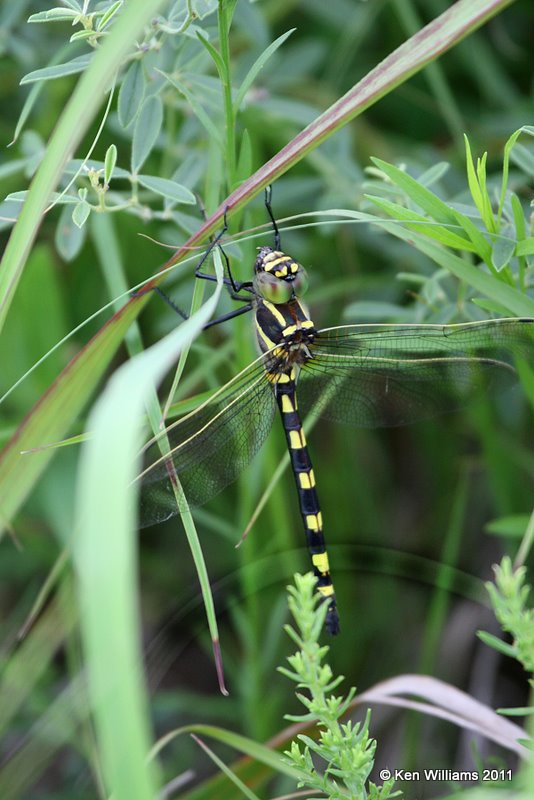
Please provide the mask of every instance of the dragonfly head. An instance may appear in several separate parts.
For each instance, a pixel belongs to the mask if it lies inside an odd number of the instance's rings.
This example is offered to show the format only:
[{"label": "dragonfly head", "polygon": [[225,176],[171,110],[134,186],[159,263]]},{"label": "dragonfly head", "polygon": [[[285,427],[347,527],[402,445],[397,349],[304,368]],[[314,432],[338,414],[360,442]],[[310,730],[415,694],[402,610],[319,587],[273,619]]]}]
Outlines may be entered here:
[{"label": "dragonfly head", "polygon": [[255,264],[255,288],[262,298],[276,304],[288,303],[293,298],[302,296],[308,288],[308,277],[304,268],[289,256],[279,251],[266,246],[260,248]]}]

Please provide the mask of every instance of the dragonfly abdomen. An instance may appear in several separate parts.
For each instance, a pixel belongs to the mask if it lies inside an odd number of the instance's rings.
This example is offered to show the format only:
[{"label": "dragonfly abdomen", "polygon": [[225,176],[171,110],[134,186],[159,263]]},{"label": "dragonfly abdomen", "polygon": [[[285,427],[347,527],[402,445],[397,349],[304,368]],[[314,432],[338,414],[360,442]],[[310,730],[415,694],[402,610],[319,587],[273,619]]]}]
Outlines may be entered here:
[{"label": "dragonfly abdomen", "polygon": [[329,563],[323,531],[321,510],[316,489],[314,472],[297,406],[295,381],[291,379],[287,382],[276,383],[276,396],[288,445],[292,468],[299,498],[299,503],[308,547],[317,579],[317,589],[328,604],[326,623],[327,630],[334,635],[339,632],[339,620],[334,589],[329,569]]}]

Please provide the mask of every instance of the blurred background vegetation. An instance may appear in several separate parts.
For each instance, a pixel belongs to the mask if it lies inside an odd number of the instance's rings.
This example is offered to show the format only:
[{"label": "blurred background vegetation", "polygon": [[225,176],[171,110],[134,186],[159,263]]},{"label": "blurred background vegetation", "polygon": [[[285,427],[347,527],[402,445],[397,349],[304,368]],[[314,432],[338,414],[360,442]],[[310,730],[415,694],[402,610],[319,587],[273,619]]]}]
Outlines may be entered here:
[{"label": "blurred background vegetation", "polygon": [[[331,641],[330,663],[360,690],[401,673],[426,673],[447,681],[493,707],[527,705],[527,685],[522,669],[476,640],[476,630],[498,631],[483,584],[504,552],[514,553],[531,509],[534,471],[532,416],[520,391],[414,427],[369,432],[321,422],[309,437],[342,619],[342,635]],[[99,202],[96,174],[80,174],[62,202],[45,216],[2,334],[0,388],[2,394],[68,333],[76,332],[5,399],[0,410],[0,435],[4,444],[71,357],[101,328],[113,309],[92,317],[124,290],[114,271],[122,271],[129,289],[152,275],[170,255],[203,222],[196,195],[210,215],[233,187],[209,125],[222,126],[222,87],[198,31],[217,44],[217,2],[193,3],[200,17],[192,23],[180,2],[163,6],[124,70],[101,133],[103,109],[72,159],[83,159],[95,138],[94,167],[100,168],[111,145],[117,149],[116,169],[105,202],[123,210],[101,215],[85,206]],[[469,204],[463,132],[478,156],[486,150],[489,189],[500,185],[504,143],[517,128],[532,121],[532,2],[520,0],[323,143],[273,185],[273,205],[282,230],[283,248],[307,267],[310,278],[309,304],[318,327],[354,322],[458,322],[495,316],[471,301],[475,293],[412,247],[375,227],[328,218],[328,223],[298,228],[309,217],[284,223],[285,217],[330,209],[371,210],[365,195],[384,190],[384,181],[369,159],[374,156],[399,165],[417,179],[434,170],[432,190],[449,203]],[[238,483],[195,514],[215,596],[229,699],[219,694],[196,573],[177,520],[143,531],[140,540],[140,605],[152,717],[156,738],[181,725],[200,722],[222,725],[263,742],[280,731],[297,704],[284,677],[275,672],[292,648],[281,627],[287,619],[285,587],[294,571],[308,569],[292,478],[284,473],[242,547],[234,550],[284,450],[277,422],[267,445]],[[451,5],[443,0],[237,1],[229,44],[236,87],[269,43],[293,28],[250,86],[238,119],[237,140],[242,176],[248,176],[401,43]],[[3,196],[26,189],[79,75],[20,84],[22,76],[90,53],[95,42],[83,35],[70,44],[70,20],[28,24],[27,19],[48,4],[21,0],[0,6],[0,178]],[[47,717],[48,709],[63,694],[83,661],[78,636],[71,632],[42,670],[2,736],[5,761],[19,757],[12,798],[103,798],[90,724],[81,722],[61,748],[54,742],[65,717]],[[72,532],[77,445],[60,449],[2,544],[0,593],[3,657],[15,652],[20,632]],[[508,755],[442,721],[377,708],[370,729],[378,740],[377,769],[381,766],[470,768],[474,760],[516,766]],[[255,355],[248,317],[201,335],[194,345],[177,398],[185,399],[223,384]],[[197,780],[213,768],[194,743],[180,737],[165,750],[164,780],[194,768]],[[152,344],[177,325],[177,316],[154,295],[139,320],[144,343]],[[534,153],[525,141],[515,150],[509,184],[530,211]],[[226,247],[237,279],[249,280],[256,246],[273,242],[267,225],[261,235]],[[162,286],[180,307],[189,308],[193,287],[191,262],[171,273]],[[267,222],[261,195],[230,225],[230,236]],[[0,205],[1,237],[5,243],[21,200],[15,195]],[[440,796],[445,785],[406,786],[407,797]],[[24,126],[7,150],[32,87],[39,87]],[[150,100],[132,152],[141,98]],[[134,165],[146,178],[132,184],[127,174]],[[80,165],[70,162],[63,188]],[[122,350],[113,361],[114,369],[128,356]],[[291,790],[282,783],[266,797]],[[213,797],[238,796],[219,788]],[[225,297],[220,313],[232,307]]]}]

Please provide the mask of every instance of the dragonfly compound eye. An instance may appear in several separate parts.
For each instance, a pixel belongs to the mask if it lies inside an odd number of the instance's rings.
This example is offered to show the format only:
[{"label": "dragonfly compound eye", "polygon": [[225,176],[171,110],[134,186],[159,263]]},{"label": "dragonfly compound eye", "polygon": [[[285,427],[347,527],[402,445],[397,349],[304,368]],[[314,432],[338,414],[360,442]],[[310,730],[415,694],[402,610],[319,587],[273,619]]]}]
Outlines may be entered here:
[{"label": "dragonfly compound eye", "polygon": [[294,281],[288,280],[284,278],[280,278],[267,272],[260,272],[256,274],[255,281],[256,288],[261,297],[266,300],[275,304],[281,304],[289,302],[294,292]]},{"label": "dragonfly compound eye", "polygon": [[298,298],[304,295],[308,289],[309,283],[308,276],[306,270],[301,266],[299,266],[299,269],[293,280],[293,289],[294,293]]}]

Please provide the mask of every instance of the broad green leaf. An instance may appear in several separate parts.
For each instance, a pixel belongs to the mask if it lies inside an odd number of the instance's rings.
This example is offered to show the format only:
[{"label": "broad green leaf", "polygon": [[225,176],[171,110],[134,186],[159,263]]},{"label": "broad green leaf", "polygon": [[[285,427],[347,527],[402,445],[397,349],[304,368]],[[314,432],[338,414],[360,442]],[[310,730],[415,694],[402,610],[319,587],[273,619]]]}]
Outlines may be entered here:
[{"label": "broad green leaf", "polygon": [[269,59],[276,51],[289,37],[297,28],[293,28],[280,36],[267,47],[256,60],[249,70],[241,84],[237,93],[234,104],[236,111],[238,111],[247,93],[258,75]]},{"label": "broad green leaf", "polygon": [[197,32],[197,37],[210,55],[217,69],[219,75],[222,81],[225,74],[225,66],[224,61],[221,55],[213,45],[209,41],[204,33]]},{"label": "broad green leaf", "polygon": [[494,240],[492,251],[492,263],[498,273],[509,264],[514,254],[516,243],[515,239],[504,236],[496,236]]},{"label": "broad green leaf", "polygon": [[58,7],[33,14],[27,20],[28,23],[39,23],[55,21],[71,21],[79,15],[79,12],[72,9]]},{"label": "broad green leaf", "polygon": [[458,222],[465,231],[472,242],[480,258],[487,264],[491,262],[491,245],[481,231],[480,231],[469,217],[456,210],[455,215]]},{"label": "broad green leaf", "polygon": [[91,30],[80,30],[71,35],[69,42],[83,41],[89,39],[98,39],[103,37],[107,35],[107,32],[99,32]]},{"label": "broad green leaf", "polygon": [[[49,200],[55,204],[71,205],[77,203],[77,198],[72,195],[54,192]],[[4,200],[9,201],[24,202],[29,194],[29,190],[24,190],[22,191],[14,192],[8,195]]]},{"label": "broad green leaf", "polygon": [[118,102],[118,113],[119,121],[123,128],[127,128],[137,115],[143,101],[145,90],[145,76],[143,64],[141,60],[135,60],[129,67],[125,75],[119,91]]},{"label": "broad green leaf", "polygon": [[[11,145],[16,142],[44,86],[44,82],[37,82],[32,87],[26,98],[15,128]],[[69,45],[65,44],[64,46],[58,49],[48,63],[48,67],[62,63],[63,59],[67,56],[71,49]]]},{"label": "broad green leaf", "polygon": [[71,75],[83,72],[91,62],[94,56],[94,53],[88,53],[61,64],[50,66],[30,72],[23,77],[20,82],[21,85],[32,83],[38,81],[43,81],[56,79],[67,75]]},{"label": "broad green leaf", "polygon": [[154,146],[160,132],[163,121],[163,109],[161,100],[158,96],[152,95],[146,99],[137,118],[134,130],[132,144],[131,165],[132,171],[135,175],[143,164]]},{"label": "broad green leaf", "polygon": [[534,178],[534,156],[531,150],[528,149],[521,144],[516,144],[511,153],[511,160],[526,174]]},{"label": "broad green leaf", "polygon": [[502,181],[498,212],[498,222],[500,223],[508,188],[509,168],[511,150],[512,150],[523,129],[521,128],[513,133],[506,142],[504,149],[503,162]]},{"label": "broad green leaf", "polygon": [[486,183],[486,169],[487,153],[483,154],[482,158],[477,159],[476,170],[474,163],[469,141],[464,133],[465,150],[466,156],[466,168],[469,188],[471,195],[478,210],[481,218],[488,231],[492,232],[496,232],[496,226],[491,207],[491,203],[487,192]]},{"label": "broad green leaf", "polygon": [[485,644],[508,657],[517,658],[517,651],[512,645],[508,644],[495,636],[494,635],[484,631],[478,631],[477,635]]},{"label": "broad green leaf", "polygon": [[418,213],[398,204],[382,198],[370,195],[365,195],[365,197],[378,207],[383,209],[390,217],[399,221],[403,221],[408,229],[417,230],[428,237],[437,241],[446,246],[459,250],[464,250],[476,252],[474,245],[467,239],[463,237],[458,233],[450,230],[445,226],[436,224],[431,220]]},{"label": "broad green leaf", "polygon": [[98,22],[96,27],[97,31],[102,31],[121,7],[123,4],[123,0],[117,0],[117,2],[113,3],[104,13]]},{"label": "broad green leaf", "polygon": [[450,164],[447,162],[440,162],[435,164],[420,175],[418,179],[421,184],[428,187],[441,179],[450,169]]},{"label": "broad green leaf", "polygon": [[420,184],[417,180],[399,168],[380,159],[376,158],[372,158],[373,163],[383,172],[384,172],[394,185],[398,187],[417,205],[432,219],[443,224],[456,224],[455,215],[451,208],[436,195],[428,189]]},{"label": "broad green leaf", "polygon": [[69,206],[65,206],[61,213],[57,224],[55,236],[55,243],[58,251],[65,261],[72,261],[79,253],[85,239],[85,229],[77,225],[73,218],[73,214]]},{"label": "broad green leaf", "polygon": [[518,242],[516,251],[518,256],[526,256],[534,254],[534,237],[528,237],[522,241]]},{"label": "broad green leaf", "polygon": [[104,180],[106,185],[109,185],[114,171],[117,159],[117,149],[115,144],[111,144],[108,148],[106,152],[104,165]]},{"label": "broad green leaf", "polygon": [[15,159],[10,161],[6,161],[4,164],[0,165],[0,180],[3,180],[8,177],[23,171],[27,163],[27,158],[21,159]]},{"label": "broad green leaf", "polygon": [[467,135],[464,134],[464,138],[466,157],[466,167],[469,189],[474,202],[480,214],[483,207],[482,197],[477,177],[470,145]]},{"label": "broad green leaf", "polygon": [[194,0],[193,4],[195,13],[198,18],[202,19],[211,14],[217,9],[218,5],[218,0]]},{"label": "broad green leaf", "polygon": [[72,220],[77,227],[81,229],[86,222],[90,214],[91,210],[91,206],[84,200],[77,204],[74,208],[72,212]]},{"label": "broad green leaf", "polygon": [[184,186],[171,180],[160,178],[156,176],[142,175],[138,175],[137,179],[140,184],[154,192],[179,203],[196,204],[196,199],[193,193]]},{"label": "broad green leaf", "polygon": [[[105,162],[92,159],[86,160],[74,159],[69,161],[65,167],[65,174],[70,175],[79,174],[82,167],[84,167],[97,171],[105,172],[106,165]],[[119,167],[114,167],[113,174],[115,178],[127,179],[131,179],[131,174],[129,171]]]},{"label": "broad green leaf", "polygon": [[499,518],[491,521],[485,525],[485,532],[493,535],[521,539],[527,529],[530,518],[529,514],[517,514]]},{"label": "broad green leaf", "polygon": [[160,70],[156,70],[161,74],[185,97],[195,114],[206,130],[211,138],[222,148],[222,137],[219,129],[215,123],[194,94],[183,82],[172,76]]}]

